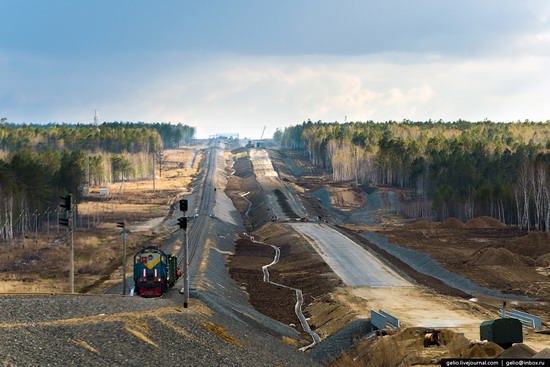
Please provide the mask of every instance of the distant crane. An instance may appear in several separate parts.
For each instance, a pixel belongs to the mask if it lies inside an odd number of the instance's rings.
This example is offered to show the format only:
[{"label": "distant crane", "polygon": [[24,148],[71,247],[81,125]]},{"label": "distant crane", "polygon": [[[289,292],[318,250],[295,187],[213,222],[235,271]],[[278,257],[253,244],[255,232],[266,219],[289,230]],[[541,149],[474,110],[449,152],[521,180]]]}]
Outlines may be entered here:
[{"label": "distant crane", "polygon": [[265,132],[266,126],[265,124],[261,135],[260,141],[261,139],[262,141]]}]

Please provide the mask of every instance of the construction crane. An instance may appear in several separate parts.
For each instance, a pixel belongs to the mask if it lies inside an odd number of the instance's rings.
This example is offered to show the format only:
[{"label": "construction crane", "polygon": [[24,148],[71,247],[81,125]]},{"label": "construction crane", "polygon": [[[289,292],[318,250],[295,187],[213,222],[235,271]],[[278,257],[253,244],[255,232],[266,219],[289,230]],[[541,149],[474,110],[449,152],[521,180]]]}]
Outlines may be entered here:
[{"label": "construction crane", "polygon": [[266,126],[265,124],[261,135],[260,141],[261,139],[262,141],[265,132]]}]

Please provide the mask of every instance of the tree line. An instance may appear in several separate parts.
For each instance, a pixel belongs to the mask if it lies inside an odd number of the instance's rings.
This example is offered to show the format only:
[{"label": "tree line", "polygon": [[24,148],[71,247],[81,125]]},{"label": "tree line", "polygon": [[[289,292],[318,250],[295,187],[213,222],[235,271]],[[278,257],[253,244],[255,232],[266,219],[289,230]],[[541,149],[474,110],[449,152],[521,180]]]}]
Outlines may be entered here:
[{"label": "tree line", "polygon": [[182,144],[187,144],[193,139],[196,128],[181,124],[155,123],[105,122],[100,125],[80,124],[16,124],[0,123],[0,150],[13,151],[24,148],[30,148],[36,151],[69,149],[96,152],[104,151],[114,153],[155,152],[162,149],[176,148]]},{"label": "tree line", "polygon": [[48,208],[56,208],[61,194],[72,193],[78,200],[85,184],[94,185],[127,179],[142,178],[150,178],[153,173],[153,157],[161,154],[164,147],[173,147],[186,142],[193,138],[194,128],[183,125],[155,124],[140,123],[136,124],[113,122],[96,126],[77,124],[18,125],[4,123],[0,124],[0,240],[11,239],[18,234],[26,232],[31,224],[28,219],[30,213],[41,213]]},{"label": "tree line", "polygon": [[285,147],[304,151],[316,167],[330,173],[334,181],[355,180],[358,184],[387,185],[415,190],[414,200],[402,204],[401,211],[408,216],[442,220],[451,216],[466,220],[482,215],[490,215],[506,223],[517,224],[526,229],[550,230],[550,122],[534,122],[500,123],[488,121],[472,122],[461,120],[454,122],[433,121],[415,122],[406,120],[401,122],[392,121],[384,123],[369,122],[333,123],[313,122],[309,121],[277,131],[275,137]]}]

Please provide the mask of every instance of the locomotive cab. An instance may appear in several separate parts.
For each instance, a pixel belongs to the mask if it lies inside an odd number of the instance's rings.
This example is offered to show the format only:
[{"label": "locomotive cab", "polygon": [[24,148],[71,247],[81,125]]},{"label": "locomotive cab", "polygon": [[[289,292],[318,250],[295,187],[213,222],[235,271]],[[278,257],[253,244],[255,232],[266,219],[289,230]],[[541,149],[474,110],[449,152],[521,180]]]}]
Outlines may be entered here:
[{"label": "locomotive cab", "polygon": [[134,257],[134,278],[136,294],[145,297],[154,297],[163,295],[175,282],[175,278],[172,274],[171,268],[177,261],[175,256],[165,254],[162,250],[155,247],[147,247],[137,253]]}]

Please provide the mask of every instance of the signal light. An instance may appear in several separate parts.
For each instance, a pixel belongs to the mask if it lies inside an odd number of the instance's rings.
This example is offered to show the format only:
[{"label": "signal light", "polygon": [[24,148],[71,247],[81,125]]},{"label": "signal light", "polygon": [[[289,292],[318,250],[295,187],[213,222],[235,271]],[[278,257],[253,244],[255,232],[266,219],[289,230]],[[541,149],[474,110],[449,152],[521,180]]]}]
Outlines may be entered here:
[{"label": "signal light", "polygon": [[66,196],[60,196],[61,200],[61,202],[59,206],[63,208],[67,211],[71,211],[72,207],[72,196],[73,195],[69,194]]},{"label": "signal light", "polygon": [[125,222],[117,222],[117,227],[122,228],[124,231],[125,227]]},{"label": "signal light", "polygon": [[187,199],[183,199],[179,201],[180,207],[180,211],[185,212],[188,210],[188,201]]},{"label": "signal light", "polygon": [[70,224],[70,220],[65,218],[59,218],[59,223],[60,225],[67,226],[67,228]]},{"label": "signal light", "polygon": [[181,217],[179,218],[178,219],[178,223],[180,228],[183,229],[187,229],[187,217]]},{"label": "signal light", "polygon": [[61,201],[59,205],[60,207],[65,209],[63,214],[59,216],[59,224],[65,226],[69,227],[71,223],[72,205],[72,196],[73,195],[69,194],[66,196],[60,196]]}]

